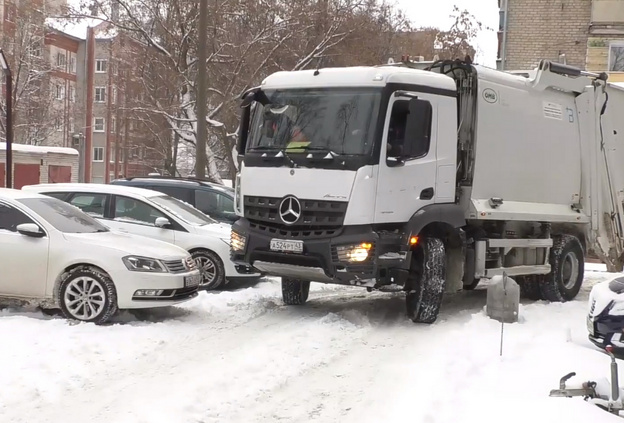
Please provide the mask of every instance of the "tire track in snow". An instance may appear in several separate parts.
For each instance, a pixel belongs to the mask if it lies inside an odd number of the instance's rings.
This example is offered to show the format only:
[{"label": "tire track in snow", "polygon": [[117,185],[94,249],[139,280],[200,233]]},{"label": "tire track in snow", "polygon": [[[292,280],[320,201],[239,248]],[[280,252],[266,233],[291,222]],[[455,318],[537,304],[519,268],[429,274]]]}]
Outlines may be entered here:
[{"label": "tire track in snow", "polygon": [[[269,384],[278,385],[288,378],[339,354],[366,332],[366,327],[359,327],[334,315],[305,308],[279,307],[244,325],[228,328],[221,327],[215,330],[208,325],[196,332],[196,325],[185,328],[184,324],[162,325],[170,330],[183,329],[185,333],[167,340],[156,352],[146,353],[129,363],[120,363],[97,373],[80,391],[76,390],[58,404],[49,404],[45,411],[45,420],[49,422],[108,421],[156,422],[160,418],[167,422],[197,421],[181,418],[190,414],[200,417],[208,412],[217,416],[244,393],[244,397],[253,398]],[[30,416],[23,421],[37,421],[37,404],[30,404],[29,410],[11,410],[7,420],[14,421],[20,416]],[[334,293],[315,298],[311,302],[335,297],[340,294]],[[289,361],[291,366],[281,366]]]}]

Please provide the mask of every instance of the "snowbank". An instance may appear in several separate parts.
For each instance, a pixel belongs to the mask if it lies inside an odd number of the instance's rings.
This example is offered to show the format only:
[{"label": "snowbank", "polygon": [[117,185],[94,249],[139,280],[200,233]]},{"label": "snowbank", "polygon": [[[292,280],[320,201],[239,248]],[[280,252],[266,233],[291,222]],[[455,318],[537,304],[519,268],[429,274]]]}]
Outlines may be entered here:
[{"label": "snowbank", "polygon": [[501,325],[485,316],[485,289],[449,296],[444,302],[440,318],[434,325],[414,325],[405,318],[403,297],[398,294],[367,293],[364,289],[313,284],[308,305],[301,307],[282,306],[280,283],[269,278],[254,286],[238,290],[207,293],[177,307],[121,314],[114,325],[72,324],[59,317],[46,317],[35,311],[8,309],[0,312],[0,334],[8,343],[0,352],[3,388],[0,392],[0,422],[148,422],[152,423],[223,422],[405,422],[442,423],[613,422],[621,420],[580,399],[548,398],[549,391],[558,387],[559,378],[572,370],[579,374],[570,383],[605,379],[609,373],[609,358],[588,343],[585,325],[588,292],[593,283],[617,276],[591,270],[586,276],[587,285],[577,300],[563,304],[522,303],[519,323],[505,325],[503,356],[499,356]]}]

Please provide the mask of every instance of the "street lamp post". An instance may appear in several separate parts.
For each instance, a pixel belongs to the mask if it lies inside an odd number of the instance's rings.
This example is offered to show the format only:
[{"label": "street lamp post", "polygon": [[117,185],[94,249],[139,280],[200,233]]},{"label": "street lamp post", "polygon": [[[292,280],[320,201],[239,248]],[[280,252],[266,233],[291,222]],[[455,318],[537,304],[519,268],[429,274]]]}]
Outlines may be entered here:
[{"label": "street lamp post", "polygon": [[12,180],[13,163],[12,156],[13,131],[12,106],[12,74],[4,53],[2,49],[0,49],[0,66],[5,74],[6,90],[6,187],[10,189],[13,185]]}]

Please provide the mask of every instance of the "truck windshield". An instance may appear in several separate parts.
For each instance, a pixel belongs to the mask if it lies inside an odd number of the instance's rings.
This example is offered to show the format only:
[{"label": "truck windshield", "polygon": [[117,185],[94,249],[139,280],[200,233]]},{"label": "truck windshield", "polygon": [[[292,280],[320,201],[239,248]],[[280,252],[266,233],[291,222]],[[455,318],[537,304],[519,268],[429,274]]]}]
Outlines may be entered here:
[{"label": "truck windshield", "polygon": [[374,133],[381,100],[381,89],[369,88],[351,89],[270,90],[264,91],[270,103],[263,105],[257,102],[251,129],[249,151],[278,151],[284,149],[288,153],[299,153],[330,152],[340,155],[367,155],[371,153],[374,140]]}]

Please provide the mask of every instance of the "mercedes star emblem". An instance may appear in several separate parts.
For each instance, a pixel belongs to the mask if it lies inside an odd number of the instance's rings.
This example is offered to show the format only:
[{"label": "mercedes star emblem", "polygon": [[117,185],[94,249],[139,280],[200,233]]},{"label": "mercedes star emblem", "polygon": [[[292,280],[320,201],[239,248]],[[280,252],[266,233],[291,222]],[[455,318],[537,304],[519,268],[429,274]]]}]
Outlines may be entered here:
[{"label": "mercedes star emblem", "polygon": [[302,209],[301,204],[298,199],[293,196],[288,196],[281,201],[279,208],[279,214],[282,220],[285,224],[290,225],[295,224],[300,218],[302,213]]}]

